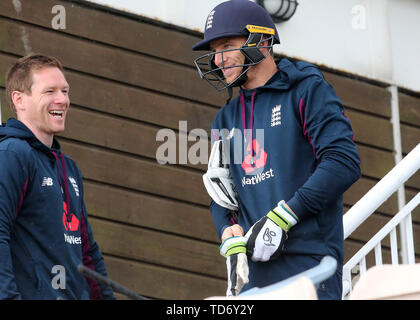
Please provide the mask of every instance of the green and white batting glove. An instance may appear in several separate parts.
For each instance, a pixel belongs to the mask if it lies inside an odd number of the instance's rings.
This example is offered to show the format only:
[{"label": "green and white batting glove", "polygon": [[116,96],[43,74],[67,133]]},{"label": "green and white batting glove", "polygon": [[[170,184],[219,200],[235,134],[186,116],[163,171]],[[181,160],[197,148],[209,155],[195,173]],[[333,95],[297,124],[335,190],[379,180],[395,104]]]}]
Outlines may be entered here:
[{"label": "green and white batting glove", "polygon": [[251,260],[256,262],[259,261],[264,262],[278,258],[283,250],[284,244],[287,238],[287,233],[299,220],[295,214],[285,206],[285,201],[283,200],[278,203],[277,207],[271,210],[263,217],[252,226],[245,236],[248,239],[247,244],[247,253]]},{"label": "green and white batting glove", "polygon": [[250,281],[248,277],[249,273],[248,262],[246,254],[246,248],[247,238],[238,236],[228,238],[224,241],[220,247],[220,254],[226,258],[227,271],[228,281],[228,285],[226,293],[227,296],[236,296],[241,290],[244,285]]}]

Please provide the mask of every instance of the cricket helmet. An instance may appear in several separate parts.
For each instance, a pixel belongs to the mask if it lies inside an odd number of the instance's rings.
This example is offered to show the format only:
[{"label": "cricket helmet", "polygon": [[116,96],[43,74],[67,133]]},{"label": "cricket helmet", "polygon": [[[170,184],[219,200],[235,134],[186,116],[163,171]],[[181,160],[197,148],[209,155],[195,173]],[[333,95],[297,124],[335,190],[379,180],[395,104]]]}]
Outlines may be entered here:
[{"label": "cricket helmet", "polygon": [[[212,52],[199,57],[194,62],[198,70],[201,77],[206,80],[214,87],[218,90],[241,85],[246,81],[246,73],[250,67],[259,63],[265,59],[271,51],[274,44],[280,43],[279,36],[272,18],[266,10],[255,2],[248,0],[229,0],[218,5],[210,12],[206,20],[204,31],[204,39],[193,46],[193,50],[211,50],[210,43],[215,40],[229,37],[244,36],[248,39],[240,49],[229,49],[217,52]],[[241,65],[230,66],[225,68],[239,67],[243,68],[241,73],[235,80],[228,84],[225,80],[222,71],[225,67],[223,64],[220,68],[214,64],[214,58],[216,54],[222,54],[233,50],[239,50],[245,57],[244,63]],[[262,41],[268,41],[268,45],[264,47],[269,49],[265,56],[260,50]]]}]

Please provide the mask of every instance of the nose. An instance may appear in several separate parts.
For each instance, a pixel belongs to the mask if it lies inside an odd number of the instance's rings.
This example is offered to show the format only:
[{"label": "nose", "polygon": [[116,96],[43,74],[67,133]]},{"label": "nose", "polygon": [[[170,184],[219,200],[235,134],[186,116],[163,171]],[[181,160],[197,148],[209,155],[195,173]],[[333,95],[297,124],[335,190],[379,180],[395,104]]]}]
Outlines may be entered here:
[{"label": "nose", "polygon": [[225,58],[223,54],[223,52],[219,53],[215,53],[214,58],[214,62],[218,68],[223,67],[224,62]]},{"label": "nose", "polygon": [[58,92],[55,96],[55,103],[60,104],[68,104],[69,100],[69,98],[68,93],[62,92],[63,91],[58,91]]}]

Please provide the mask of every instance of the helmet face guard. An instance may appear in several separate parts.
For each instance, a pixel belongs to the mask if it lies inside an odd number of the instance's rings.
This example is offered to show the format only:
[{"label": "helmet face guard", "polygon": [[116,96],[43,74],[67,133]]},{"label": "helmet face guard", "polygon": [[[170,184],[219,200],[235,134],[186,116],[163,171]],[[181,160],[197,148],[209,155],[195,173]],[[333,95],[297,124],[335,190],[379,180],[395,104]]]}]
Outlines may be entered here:
[{"label": "helmet face guard", "polygon": [[[239,86],[245,83],[246,79],[246,73],[249,69],[249,67],[256,65],[265,59],[271,52],[275,41],[274,30],[271,28],[248,25],[245,28],[250,32],[247,40],[242,47],[234,49],[228,49],[209,53],[201,56],[194,60],[194,63],[197,68],[201,78],[206,80],[211,85],[219,91],[229,87]],[[223,56],[226,52],[230,52],[233,51],[239,51],[244,55],[245,59],[243,64],[228,66],[224,66],[224,60]],[[230,68],[242,68],[242,72],[230,83],[227,83],[222,70]],[[222,66],[218,67],[214,62],[215,56],[219,54],[221,55]],[[267,54],[263,54],[260,50],[262,48],[268,48]],[[267,40],[269,45],[264,46],[260,45]]]}]

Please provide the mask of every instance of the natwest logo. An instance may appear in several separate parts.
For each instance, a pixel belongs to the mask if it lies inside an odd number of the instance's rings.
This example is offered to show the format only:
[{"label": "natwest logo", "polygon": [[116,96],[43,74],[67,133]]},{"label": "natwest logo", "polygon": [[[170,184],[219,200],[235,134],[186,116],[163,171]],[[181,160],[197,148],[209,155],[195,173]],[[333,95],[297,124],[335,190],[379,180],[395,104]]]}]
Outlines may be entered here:
[{"label": "natwest logo", "polygon": [[274,172],[272,168],[269,168],[271,169],[266,171],[266,172],[259,173],[255,175],[254,174],[251,178],[245,177],[242,178],[242,187],[244,187],[247,185],[254,185],[259,183],[267,179],[274,177]]},{"label": "natwest logo", "polygon": [[65,242],[66,242],[70,244],[81,244],[81,238],[80,236],[78,237],[71,235],[67,235],[65,232],[64,234],[64,238]]},{"label": "natwest logo", "polygon": [[64,210],[62,218],[63,223],[66,231],[77,231],[79,227],[79,221],[75,215],[71,213],[70,215],[70,219],[69,221],[67,217],[68,215],[68,208],[66,202],[63,202],[63,206]]},{"label": "natwest logo", "polygon": [[266,163],[267,159],[267,154],[262,147],[261,148],[256,138],[251,141],[253,142],[248,144],[246,151],[244,160],[241,165],[242,169],[244,170],[246,174],[252,174],[256,169],[260,169],[264,167]]},{"label": "natwest logo", "polygon": [[265,166],[267,161],[268,155],[260,145],[255,138],[251,143],[248,144],[244,160],[241,165],[242,169],[244,170],[247,175],[252,175],[252,177],[242,177],[242,187],[249,185],[255,185],[263,181],[274,177],[274,172],[271,168],[264,172],[262,170]]}]

